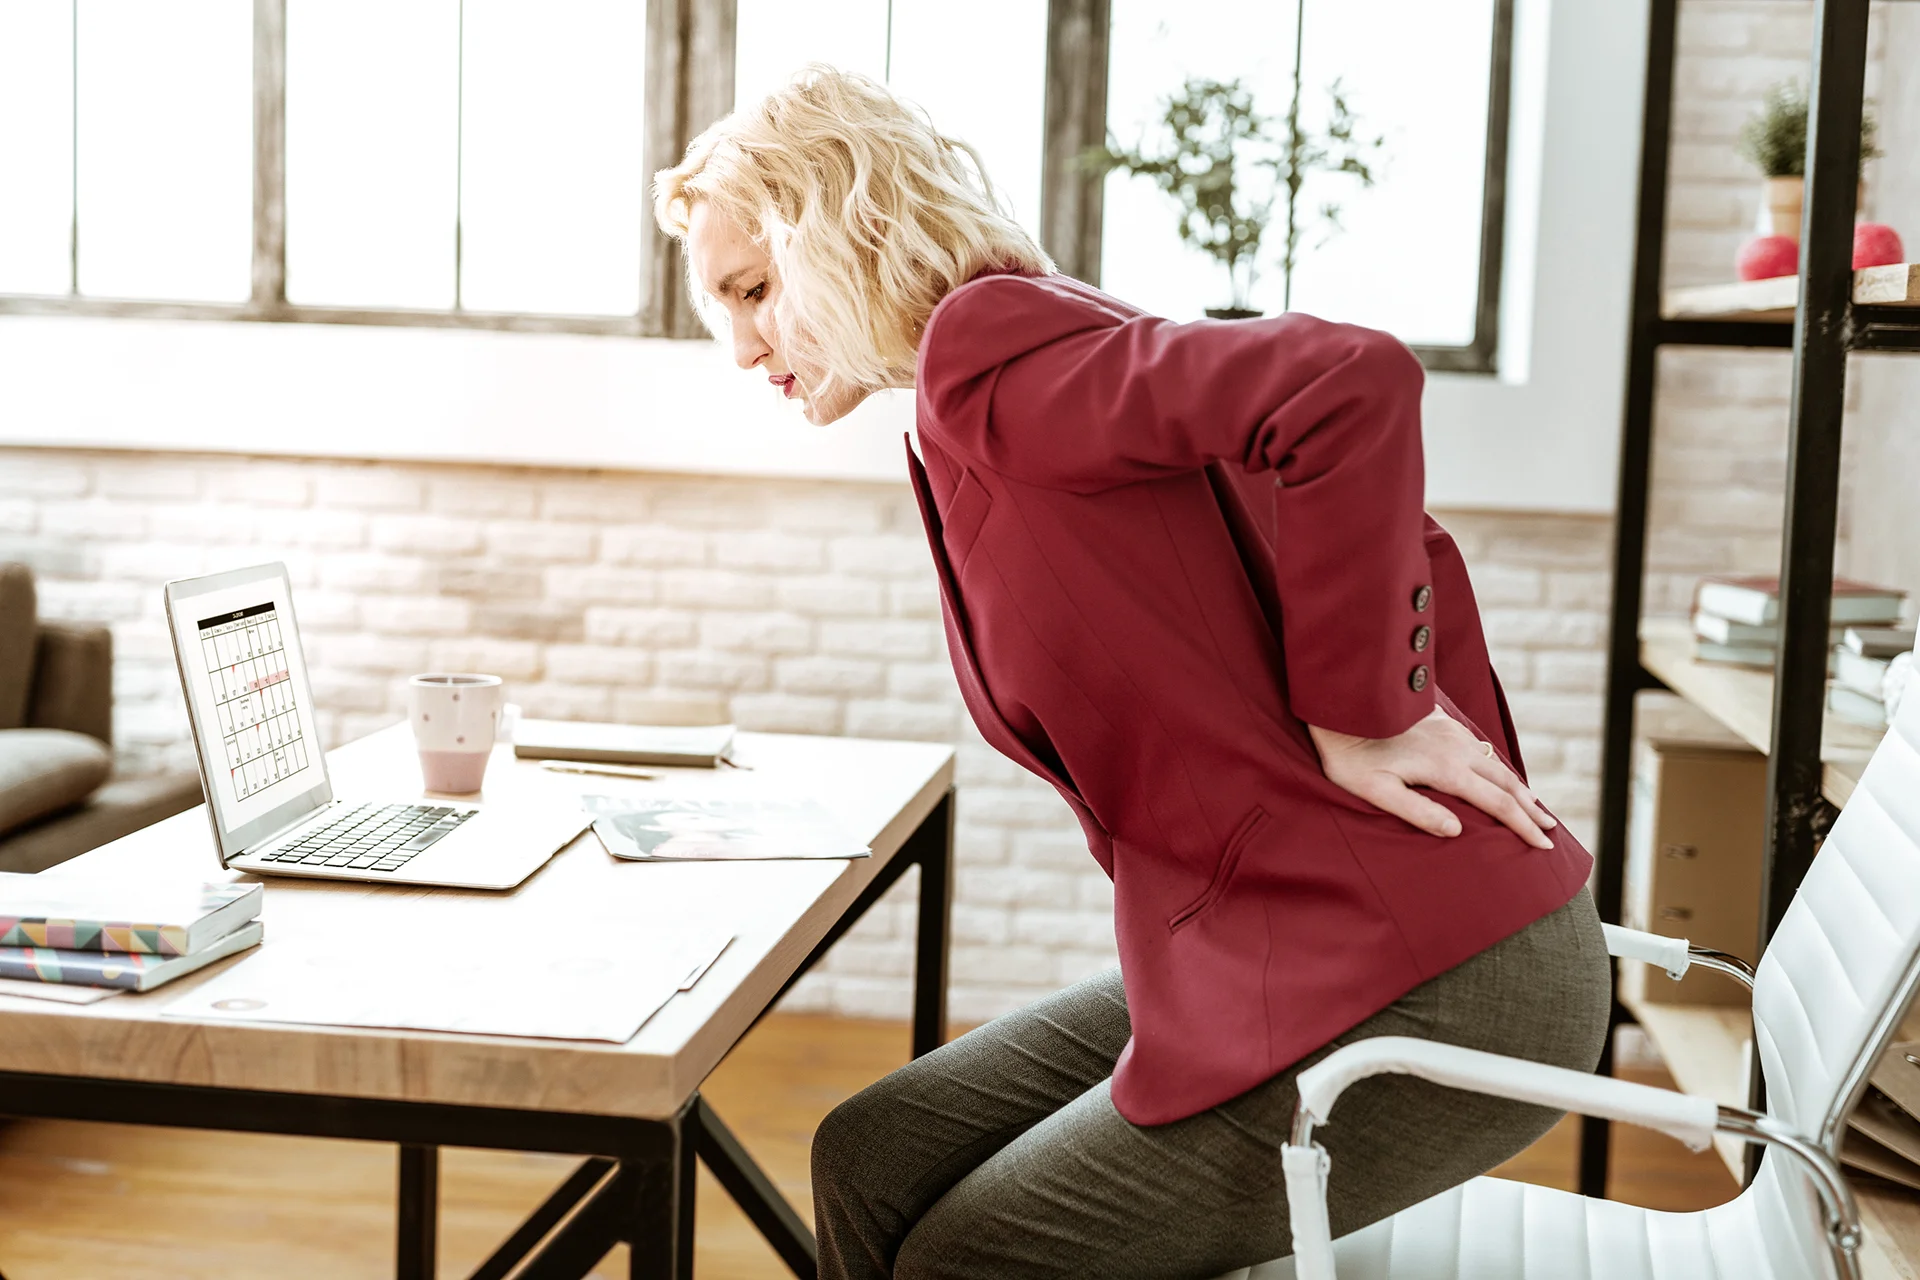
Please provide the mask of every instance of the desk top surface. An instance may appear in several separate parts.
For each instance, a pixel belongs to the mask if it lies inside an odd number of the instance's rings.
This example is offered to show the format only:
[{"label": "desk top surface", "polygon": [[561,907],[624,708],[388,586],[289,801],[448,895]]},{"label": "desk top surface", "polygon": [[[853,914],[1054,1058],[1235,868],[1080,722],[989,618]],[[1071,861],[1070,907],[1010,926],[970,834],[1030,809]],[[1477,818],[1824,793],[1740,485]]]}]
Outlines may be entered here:
[{"label": "desk top surface", "polygon": [[[733,754],[746,769],[662,770],[656,782],[549,772],[498,747],[481,800],[492,805],[599,793],[816,799],[873,847],[873,857],[853,860],[655,864],[618,862],[585,832],[513,892],[372,886],[362,882],[264,877],[267,938],[343,936],[368,894],[401,895],[440,924],[469,917],[475,938],[509,938],[516,917],[546,919],[576,903],[647,926],[731,931],[734,941],[692,989],[673,998],[625,1044],[366,1029],[216,1022],[160,1015],[169,1003],[252,954],[222,961],[146,994],[124,994],[83,1007],[0,995],[0,1070],[454,1104],[644,1117],[670,1115],[685,1101],[952,786],[953,752],[945,745],[744,733]],[[61,874],[222,879],[203,808],[196,807],[61,866]],[[400,724],[328,754],[336,794],[389,797],[420,784],[411,734]]]}]

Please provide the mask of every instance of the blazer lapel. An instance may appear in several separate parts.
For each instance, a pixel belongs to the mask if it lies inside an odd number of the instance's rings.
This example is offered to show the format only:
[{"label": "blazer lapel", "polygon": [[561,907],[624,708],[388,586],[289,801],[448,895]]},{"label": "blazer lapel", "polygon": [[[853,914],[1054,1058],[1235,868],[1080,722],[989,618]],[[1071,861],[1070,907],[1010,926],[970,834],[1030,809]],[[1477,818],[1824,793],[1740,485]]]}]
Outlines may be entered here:
[{"label": "blazer lapel", "polygon": [[1079,813],[1084,814],[1084,801],[1064,777],[1041,760],[1007,723],[986,688],[964,624],[955,574],[946,550],[943,527],[924,465],[908,444],[907,453],[909,472],[936,568],[947,640],[961,694],[985,741],[1023,767],[1057,787]]}]

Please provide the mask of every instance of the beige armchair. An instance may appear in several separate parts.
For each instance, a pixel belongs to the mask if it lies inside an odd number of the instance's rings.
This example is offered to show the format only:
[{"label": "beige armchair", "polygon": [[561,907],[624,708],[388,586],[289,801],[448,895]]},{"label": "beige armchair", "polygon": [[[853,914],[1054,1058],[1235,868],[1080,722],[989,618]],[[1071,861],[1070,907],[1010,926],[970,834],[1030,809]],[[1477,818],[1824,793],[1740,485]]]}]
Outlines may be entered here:
[{"label": "beige armchair", "polygon": [[123,779],[112,778],[112,636],[105,627],[40,621],[32,571],[21,564],[0,564],[0,871],[34,873],[199,803],[202,796],[197,775],[178,773]]}]

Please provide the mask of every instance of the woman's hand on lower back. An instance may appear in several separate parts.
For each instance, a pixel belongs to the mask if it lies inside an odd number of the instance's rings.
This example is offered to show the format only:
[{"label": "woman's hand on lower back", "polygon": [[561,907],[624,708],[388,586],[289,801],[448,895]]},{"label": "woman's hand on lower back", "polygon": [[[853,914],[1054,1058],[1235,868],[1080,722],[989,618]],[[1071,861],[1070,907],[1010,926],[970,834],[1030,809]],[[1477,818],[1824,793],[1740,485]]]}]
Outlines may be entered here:
[{"label": "woman's hand on lower back", "polygon": [[1544,831],[1557,825],[1524,783],[1461,723],[1437,706],[1429,715],[1398,736],[1382,739],[1362,738],[1308,725],[1327,779],[1356,796],[1432,835],[1447,837],[1460,835],[1461,823],[1451,810],[1413,789],[1419,786],[1459,798],[1491,815],[1539,849],[1553,847]]}]

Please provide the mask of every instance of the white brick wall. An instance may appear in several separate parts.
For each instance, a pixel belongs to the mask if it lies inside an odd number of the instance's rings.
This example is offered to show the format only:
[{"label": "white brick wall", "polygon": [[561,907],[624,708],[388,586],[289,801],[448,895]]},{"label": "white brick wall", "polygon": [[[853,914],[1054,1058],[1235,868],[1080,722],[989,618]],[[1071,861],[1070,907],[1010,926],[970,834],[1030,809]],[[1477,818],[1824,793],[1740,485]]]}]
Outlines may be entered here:
[{"label": "white brick wall", "polygon": [[[533,716],[679,721],[731,717],[747,728],[954,741],[960,754],[953,1011],[962,1020],[988,1017],[1112,962],[1110,889],[1057,796],[981,743],[962,709],[948,665],[923,534],[905,486],[29,450],[0,451],[0,557],[33,561],[48,615],[109,621],[116,632],[119,756],[131,771],[191,763],[157,588],[166,578],[280,557],[292,566],[326,740],[335,744],[398,719],[403,675],[427,667],[494,670]],[[1581,835],[1593,834],[1611,523],[1588,517],[1441,512],[1466,552],[1536,785]],[[1663,358],[1648,608],[1680,612],[1699,572],[1775,567],[1785,438],[1787,362],[1779,353],[1668,352]],[[1695,0],[1683,9],[1670,282],[1723,280],[1754,216],[1758,180],[1732,152],[1739,125],[1766,84],[1804,71],[1808,5]],[[854,1014],[904,1015],[912,920],[910,881],[844,941],[792,1002]]]},{"label": "white brick wall", "polygon": [[[575,718],[735,719],[745,728],[956,742],[959,752],[958,874],[953,1002],[956,1017],[981,1020],[1112,962],[1110,889],[1054,792],[984,746],[962,708],[947,661],[924,536],[906,486],[579,474],[542,471],[16,450],[0,452],[0,501],[10,513],[0,555],[35,563],[47,615],[108,621],[116,631],[119,752],[124,768],[192,767],[158,586],[168,578],[283,557],[293,573],[324,739],[333,745],[399,719],[405,675],[426,668],[482,669],[504,675],[529,715]],[[1455,513],[1447,516],[1475,570],[1496,655],[1510,685],[1536,781],[1580,830],[1591,826],[1608,532],[1605,520]],[[904,1015],[912,922],[910,883],[851,935],[793,1001],[848,1013]]]}]

